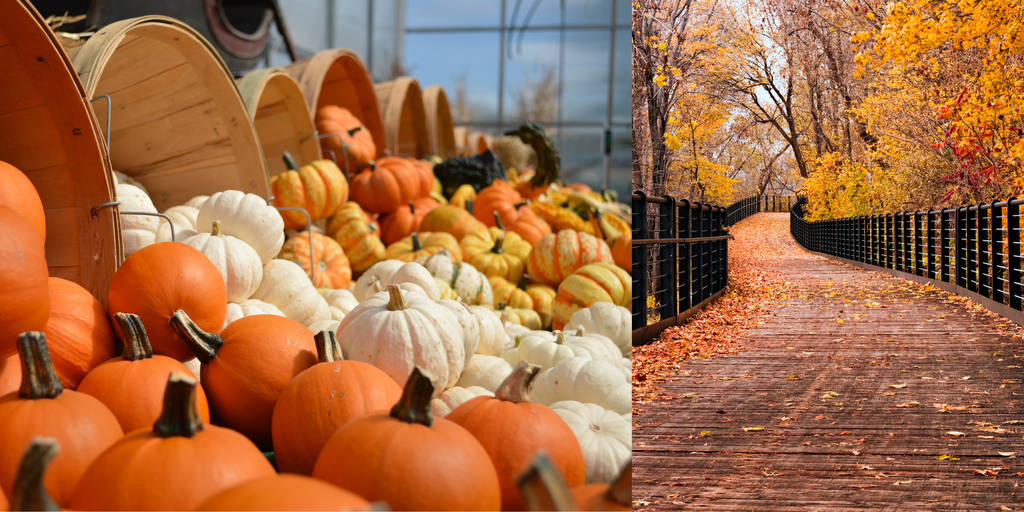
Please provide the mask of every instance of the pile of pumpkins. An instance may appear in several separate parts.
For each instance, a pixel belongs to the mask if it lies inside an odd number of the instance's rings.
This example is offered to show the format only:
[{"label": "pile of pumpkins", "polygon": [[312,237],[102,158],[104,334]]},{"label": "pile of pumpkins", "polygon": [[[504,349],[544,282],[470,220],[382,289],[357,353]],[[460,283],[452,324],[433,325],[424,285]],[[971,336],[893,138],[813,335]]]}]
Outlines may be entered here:
[{"label": "pile of pumpkins", "polygon": [[[75,282],[48,276],[43,246],[46,234],[41,201],[28,179],[13,166],[0,162],[0,397],[0,510],[24,508],[94,510],[366,509],[378,501],[395,510],[516,510],[552,504],[551,477],[536,485],[538,470],[548,460],[571,497],[559,506],[626,509],[631,447],[631,277],[606,240],[599,218],[582,221],[591,228],[555,230],[517,196],[513,184],[497,180],[456,207],[434,189],[431,163],[387,156],[363,167],[350,181],[330,159],[298,167],[273,179],[274,201],[234,190],[196,197],[157,216],[121,215],[126,259],[114,275],[104,305]],[[123,211],[156,212],[143,184],[118,174],[117,194]],[[551,193],[577,197],[588,192],[553,186]]]}]

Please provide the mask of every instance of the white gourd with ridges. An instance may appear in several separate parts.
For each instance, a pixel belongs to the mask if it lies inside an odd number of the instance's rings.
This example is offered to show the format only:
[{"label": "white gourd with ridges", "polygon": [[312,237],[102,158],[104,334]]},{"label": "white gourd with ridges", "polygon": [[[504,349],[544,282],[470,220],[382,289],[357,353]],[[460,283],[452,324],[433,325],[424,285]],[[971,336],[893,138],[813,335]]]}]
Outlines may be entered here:
[{"label": "white gourd with ridges", "polygon": [[331,314],[326,301],[317,291],[307,275],[300,266],[290,261],[275,259],[264,265],[262,282],[253,295],[252,298],[274,305],[287,317],[308,327],[318,321],[331,320]]},{"label": "white gourd with ridges", "polygon": [[321,294],[327,303],[331,313],[331,318],[340,322],[358,303],[352,292],[344,289],[323,289]]},{"label": "white gourd with ridges", "polygon": [[469,308],[477,319],[480,325],[479,344],[476,351],[477,354],[495,356],[499,356],[507,341],[507,339],[500,319],[494,311],[482,306],[470,306]]},{"label": "white gourd with ridges", "polygon": [[224,234],[236,237],[250,245],[260,257],[262,263],[266,265],[278,255],[285,240],[283,219],[275,208],[266,204],[266,200],[254,194],[248,194],[235,190],[215,193],[202,203],[197,218],[197,229],[201,232],[211,229],[213,220],[220,220]]},{"label": "white gourd with ridges", "polygon": [[615,365],[619,365],[622,357],[620,350],[613,341],[606,337],[599,334],[593,334],[589,332],[581,326],[574,331],[563,330],[567,344],[579,349],[585,350],[589,353],[591,358],[604,360]]},{"label": "white gourd with ridges", "polygon": [[456,386],[446,390],[439,396],[431,400],[431,410],[434,417],[444,418],[453,410],[464,403],[478,396],[488,396],[493,397],[494,393],[478,386],[473,386],[468,388]]},{"label": "white gourd with ridges", "polygon": [[219,271],[227,289],[228,302],[238,303],[250,298],[260,285],[263,273],[263,269],[259,256],[254,249],[244,242],[234,237],[223,234],[220,222],[215,220],[212,224],[212,233],[199,233],[183,241],[183,243],[200,251],[210,260]]},{"label": "white gourd with ridges", "polygon": [[523,361],[541,366],[542,371],[551,368],[563,360],[575,357],[593,358],[589,350],[566,343],[566,335],[560,331],[553,332],[543,331],[531,331],[521,336],[517,349],[517,357],[519,361]]},{"label": "white gourd with ridges", "polygon": [[561,401],[550,405],[551,409],[567,423],[577,439],[583,453],[586,470],[586,483],[612,483],[631,456],[632,446],[631,424],[620,415],[594,404],[583,403],[576,401]]},{"label": "white gourd with ridges", "polygon": [[173,223],[174,233],[174,241],[181,242],[197,233],[195,227],[195,223],[198,213],[198,209],[192,207],[182,206],[174,206],[162,212],[171,219],[170,223],[165,219],[159,217],[159,226],[156,233],[156,243],[172,241],[171,232],[171,226]]},{"label": "white gourd with ridges", "polygon": [[114,176],[117,184],[126,184],[134,186],[139,189],[148,196],[149,195],[148,190],[142,183],[129,176],[124,173],[117,171],[113,171]]},{"label": "white gourd with ridges", "polygon": [[548,406],[561,400],[573,400],[586,403],[592,403],[619,414],[625,414],[631,411],[632,406],[631,383],[621,379],[621,370],[608,362],[580,357],[571,357],[561,361],[553,367],[540,373],[534,382],[530,397],[533,402]]},{"label": "white gourd with ridges", "polygon": [[[155,216],[121,214],[120,218],[123,244],[126,257],[142,248],[155,243],[157,230],[160,218]],[[118,184],[116,189],[117,193],[117,198],[120,202],[119,211],[127,212],[132,211],[157,213],[156,209],[148,195],[136,186],[128,184]]]},{"label": "white gourd with ridges", "polygon": [[455,293],[469,305],[493,306],[493,291],[487,277],[470,264],[462,262],[455,262],[448,256],[446,251],[441,251],[431,256],[418,258],[415,262],[421,264],[429,271],[431,275],[449,284]]},{"label": "white gourd with ridges", "polygon": [[513,366],[500,357],[481,355],[477,354],[473,356],[470,362],[463,371],[456,385],[463,387],[478,386],[494,393],[500,385],[513,371]]},{"label": "white gourd with ridges", "polygon": [[[468,367],[472,358],[477,351],[480,340],[480,324],[478,319],[466,305],[460,302],[449,299],[443,299],[436,302],[448,310],[452,317],[460,327],[462,332],[465,350],[465,363]],[[413,263],[413,265],[420,266],[417,264]]]},{"label": "white gourd with ridges", "polygon": [[228,303],[227,308],[227,314],[221,330],[234,321],[247,316],[264,315],[286,316],[275,306],[256,299],[249,299],[238,303]]},{"label": "white gourd with ridges", "polygon": [[615,343],[623,357],[631,358],[632,352],[632,314],[629,309],[609,302],[597,302],[588,307],[579,310],[574,313],[563,330],[568,331],[575,331],[580,327],[585,328],[586,332],[605,336]]},{"label": "white gourd with ridges", "polygon": [[435,280],[423,266],[415,263],[407,263],[396,260],[384,260],[374,265],[357,280],[353,293],[357,297],[363,297],[364,300],[375,292],[372,285],[374,281],[379,281],[383,287],[390,284],[415,284],[429,298],[435,301],[440,300],[440,291]]},{"label": "white gourd with ridges", "polygon": [[202,204],[206,202],[206,201],[210,196],[203,195],[199,195],[192,198],[183,204],[186,206],[192,207],[197,209],[201,208]]}]

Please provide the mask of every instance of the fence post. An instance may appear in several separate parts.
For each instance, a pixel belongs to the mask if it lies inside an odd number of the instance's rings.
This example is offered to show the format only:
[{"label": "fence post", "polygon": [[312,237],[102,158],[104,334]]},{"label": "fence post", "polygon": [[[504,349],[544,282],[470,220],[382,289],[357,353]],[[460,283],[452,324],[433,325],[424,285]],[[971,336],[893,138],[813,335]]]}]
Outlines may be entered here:
[{"label": "fence post", "polygon": [[980,210],[976,205],[972,213],[971,207],[967,208],[965,232],[966,236],[966,288],[971,291],[978,292],[978,279],[977,274],[978,264],[978,257],[977,244],[978,240],[977,223]]},{"label": "fence post", "polygon": [[885,267],[888,268],[893,269],[895,264],[894,247],[895,247],[894,238],[894,220],[892,214],[885,214],[885,236],[886,242]]},{"label": "fence post", "polygon": [[927,263],[924,275],[930,279],[936,279],[935,264],[935,249],[934,244],[935,242],[933,218],[933,211],[929,210],[926,214],[926,224],[925,239],[927,255]]},{"label": "fence post", "polygon": [[[662,320],[673,318],[678,315],[679,300],[676,296],[676,281],[678,277],[678,270],[676,266],[676,251],[679,244],[669,243],[661,246],[662,275],[660,284],[661,300],[660,316]],[[663,223],[660,230],[660,238],[671,238],[676,231],[676,215],[675,198],[666,195],[661,197],[666,201],[659,204],[659,214]]]},{"label": "fence post", "polygon": [[[634,281],[633,285],[634,289],[639,289],[639,305],[634,303],[633,326],[633,331],[646,326],[648,315],[646,298],[649,290],[648,285],[646,268],[648,244],[633,244],[632,249],[632,277]],[[632,227],[634,240],[644,240],[648,238],[646,218],[646,195],[642,192],[633,192],[632,197]]]},{"label": "fence post", "polygon": [[991,273],[991,287],[992,299],[998,303],[1004,303],[1004,293],[1003,276],[1004,278],[1003,251],[1002,222],[1003,218],[1002,213],[1006,210],[1006,206],[997,206],[997,202],[993,201],[990,211],[989,224],[990,229]]},{"label": "fence post", "polygon": [[1022,278],[1020,238],[1020,206],[1017,199],[1009,199],[1006,214],[1007,234],[1007,255],[1009,306],[1013,309],[1020,311],[1022,307],[1020,282]]},{"label": "fence post", "polygon": [[982,209],[984,205],[978,205],[977,214],[977,235],[978,285],[978,293],[985,297],[989,297],[991,292],[990,272],[991,268],[989,257],[991,248],[990,244],[991,234],[991,226],[988,222],[993,202],[989,207],[988,215],[984,214]]},{"label": "fence post", "polygon": [[949,209],[940,209],[939,214],[939,245],[940,281],[947,282],[952,282],[948,272],[950,256],[948,230],[949,220]]},{"label": "fence post", "polygon": [[967,288],[967,230],[967,207],[957,207],[955,214],[955,245],[956,249],[954,270],[956,283],[957,287]]},{"label": "fence post", "polygon": [[[680,276],[678,282],[678,294],[681,310],[685,311],[693,307],[691,287],[693,277],[692,264],[692,244],[680,244],[678,256],[679,260]],[[678,213],[677,220],[677,238],[692,238],[690,201],[684,199],[679,202],[677,206]]]}]

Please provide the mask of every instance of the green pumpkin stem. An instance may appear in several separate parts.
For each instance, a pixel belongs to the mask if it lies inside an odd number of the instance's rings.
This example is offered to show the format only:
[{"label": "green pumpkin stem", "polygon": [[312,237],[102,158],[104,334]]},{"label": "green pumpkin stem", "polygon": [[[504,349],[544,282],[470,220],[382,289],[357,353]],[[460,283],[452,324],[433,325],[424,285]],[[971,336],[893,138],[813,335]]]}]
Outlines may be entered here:
[{"label": "green pumpkin stem", "polygon": [[222,225],[220,220],[214,220],[212,224],[211,236],[223,236],[223,232]]},{"label": "green pumpkin stem", "polygon": [[388,310],[393,311],[398,311],[406,309],[411,306],[405,298],[399,285],[395,284],[390,284],[386,286],[386,288],[390,295],[390,300],[388,306]]},{"label": "green pumpkin stem", "polygon": [[564,480],[545,451],[541,450],[534,457],[530,464],[515,480],[521,493],[528,511],[566,511],[577,510],[576,506]]},{"label": "green pumpkin stem", "polygon": [[517,210],[522,207],[530,204],[530,201],[528,200],[521,202],[513,205]]},{"label": "green pumpkin stem", "polygon": [[196,433],[204,430],[204,425],[196,404],[196,392],[197,380],[179,372],[172,372],[169,377],[164,396],[162,414],[153,425],[153,431],[156,436],[161,438],[174,437],[194,437]]},{"label": "green pumpkin stem", "polygon": [[354,128],[347,130],[350,137],[353,137],[355,134],[361,130],[365,129],[365,127],[361,125]]},{"label": "green pumpkin stem", "polygon": [[494,245],[491,250],[491,252],[496,254],[500,254],[504,252],[503,245],[505,239],[502,235],[496,238]]},{"label": "green pumpkin stem", "polygon": [[343,360],[342,351],[334,330],[322,330],[314,336],[314,341],[317,349],[318,361],[322,363],[341,361]]},{"label": "green pumpkin stem", "polygon": [[507,310],[506,312],[507,304],[505,301],[499,301],[496,305],[496,309],[500,311],[507,316]]},{"label": "green pumpkin stem", "polygon": [[224,343],[219,335],[205,332],[195,324],[183,310],[177,310],[170,319],[170,325],[177,335],[186,345],[202,364],[208,364],[217,357],[217,352]]},{"label": "green pumpkin stem", "polygon": [[409,203],[410,213],[413,215],[415,215],[415,211],[414,204],[411,200]]},{"label": "green pumpkin stem", "polygon": [[390,412],[390,416],[410,424],[420,424],[429,427],[433,424],[433,417],[430,405],[434,387],[430,377],[416,365],[413,370],[404,387],[402,395]]},{"label": "green pumpkin stem", "polygon": [[283,156],[283,160],[288,170],[297,171],[299,166],[296,161],[288,151],[284,151]]},{"label": "green pumpkin stem", "polygon": [[516,403],[529,403],[529,388],[531,383],[537,376],[541,370],[540,366],[527,363],[526,361],[520,361],[515,367],[512,372],[501,384],[495,392],[495,397],[499,399]]},{"label": "green pumpkin stem", "polygon": [[60,445],[56,439],[37,436],[32,438],[19,463],[14,481],[10,502],[10,510],[35,511],[57,511],[61,510],[49,494],[44,485],[45,474],[52,460],[61,450]]},{"label": "green pumpkin stem", "polygon": [[140,317],[138,315],[122,313],[118,313],[114,315],[117,324],[120,330],[123,347],[122,358],[127,361],[138,361],[150,358],[153,356],[151,345]]},{"label": "green pumpkin stem", "polygon": [[57,398],[63,391],[63,385],[56,371],[46,344],[45,335],[38,331],[29,331],[21,334],[17,341],[17,349],[21,359],[22,379],[18,398],[25,399]]},{"label": "green pumpkin stem", "polygon": [[412,251],[415,252],[422,250],[422,246],[418,236],[418,232],[414,232],[411,234],[412,242]]},{"label": "green pumpkin stem", "polygon": [[503,230],[501,231],[506,231],[505,227],[501,221],[500,216],[497,210],[493,210],[495,211],[492,211],[495,222],[497,228]]},{"label": "green pumpkin stem", "polygon": [[528,274],[524,273],[517,284],[517,287],[525,291],[528,283],[530,279],[530,277]]},{"label": "green pumpkin stem", "polygon": [[467,199],[465,204],[467,212],[472,215],[474,214],[474,200],[470,198],[468,199]]},{"label": "green pumpkin stem", "polygon": [[608,491],[605,495],[605,499],[619,504],[625,507],[630,507],[632,502],[631,487],[632,477],[631,458],[623,468],[615,482],[610,487]]}]

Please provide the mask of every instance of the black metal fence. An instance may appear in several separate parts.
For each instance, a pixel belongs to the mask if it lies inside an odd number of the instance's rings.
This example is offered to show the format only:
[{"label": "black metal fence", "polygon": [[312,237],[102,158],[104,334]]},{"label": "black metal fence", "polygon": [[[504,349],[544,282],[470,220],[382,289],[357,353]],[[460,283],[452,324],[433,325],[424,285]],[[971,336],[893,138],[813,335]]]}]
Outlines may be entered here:
[{"label": "black metal fence", "polygon": [[791,196],[757,195],[736,202],[727,207],[727,214],[726,225],[733,225],[742,220],[756,213],[763,212],[785,212],[790,210],[791,204]]},{"label": "black metal fence", "polygon": [[1021,207],[1024,198],[941,210],[906,212],[810,222],[803,218],[803,198],[791,209],[791,232],[795,240],[810,251],[826,254],[856,265],[932,284],[939,288],[969,297],[989,309],[1020,323],[1024,318],[1022,311]]}]

